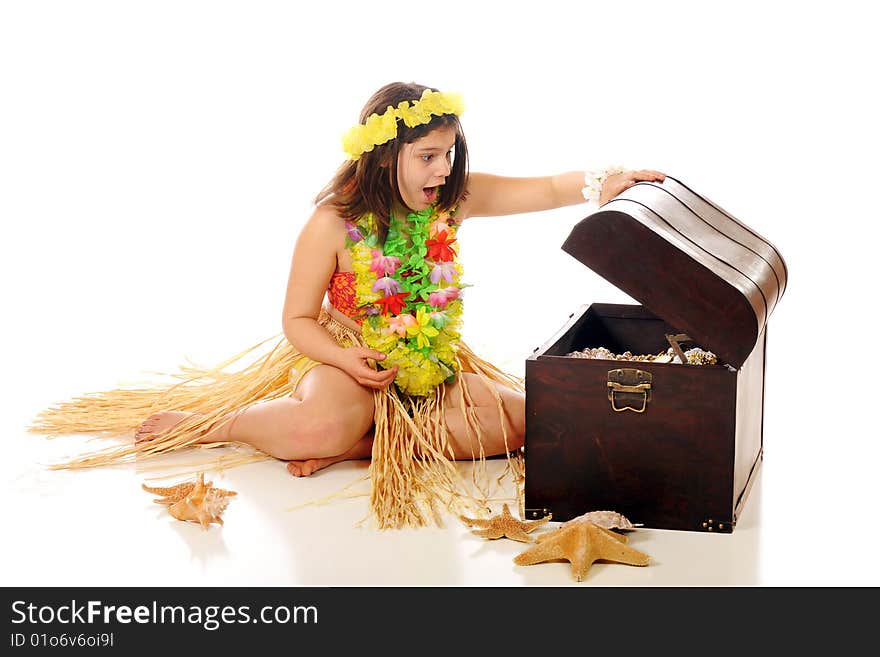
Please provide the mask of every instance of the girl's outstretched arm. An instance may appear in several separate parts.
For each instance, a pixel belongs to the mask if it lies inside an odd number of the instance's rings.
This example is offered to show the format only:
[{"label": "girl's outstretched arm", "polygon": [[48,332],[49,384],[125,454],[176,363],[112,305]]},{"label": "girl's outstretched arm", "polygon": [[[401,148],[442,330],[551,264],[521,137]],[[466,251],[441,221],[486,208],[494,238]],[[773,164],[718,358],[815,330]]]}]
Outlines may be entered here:
[{"label": "girl's outstretched arm", "polygon": [[[500,216],[548,210],[587,202],[584,194],[586,171],[573,171],[552,176],[523,178],[505,177],[482,173],[471,173],[468,180],[468,198],[462,202],[459,213],[462,218],[482,216]],[[666,177],[663,173],[653,170],[626,170],[606,177],[601,186],[600,204],[606,202],[637,181],[662,181]]]}]

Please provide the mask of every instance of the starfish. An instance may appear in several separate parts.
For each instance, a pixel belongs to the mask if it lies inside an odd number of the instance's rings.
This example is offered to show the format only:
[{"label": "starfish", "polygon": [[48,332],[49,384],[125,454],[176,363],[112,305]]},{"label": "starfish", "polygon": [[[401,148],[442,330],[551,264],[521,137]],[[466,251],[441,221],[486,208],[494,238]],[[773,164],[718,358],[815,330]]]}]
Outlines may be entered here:
[{"label": "starfish", "polygon": [[160,496],[160,499],[155,499],[154,502],[166,505],[171,505],[185,498],[191,494],[197,485],[198,481],[201,481],[203,486],[207,489],[218,491],[214,494],[221,496],[233,496],[237,494],[236,492],[212,487],[212,481],[204,482],[203,473],[200,473],[197,481],[184,482],[170,487],[152,487],[142,484],[142,489],[150,493]]},{"label": "starfish", "polygon": [[627,538],[588,521],[584,521],[565,525],[558,529],[538,537],[538,544],[513,558],[516,565],[530,565],[542,562],[561,559],[568,560],[575,578],[580,581],[585,577],[593,562],[603,560],[633,565],[644,566],[648,564],[650,556],[626,545]]},{"label": "starfish", "polygon": [[478,526],[486,529],[472,530],[473,534],[489,539],[494,539],[505,537],[522,542],[531,542],[535,541],[527,533],[551,520],[552,514],[540,519],[532,521],[521,521],[513,517],[510,512],[507,504],[504,503],[502,513],[488,519],[470,518],[463,516],[458,517],[469,526]]},{"label": "starfish", "polygon": [[161,499],[153,500],[157,503],[169,505],[182,499],[189,495],[195,486],[195,482],[186,482],[169,487],[152,487],[142,484],[142,489],[149,493],[161,496]]}]

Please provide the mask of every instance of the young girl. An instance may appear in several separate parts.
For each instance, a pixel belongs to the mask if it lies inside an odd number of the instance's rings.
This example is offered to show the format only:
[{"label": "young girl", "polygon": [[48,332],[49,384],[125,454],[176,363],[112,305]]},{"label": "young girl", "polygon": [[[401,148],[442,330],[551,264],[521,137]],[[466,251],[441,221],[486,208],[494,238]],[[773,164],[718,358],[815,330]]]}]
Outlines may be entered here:
[{"label": "young girl", "polygon": [[510,178],[469,172],[466,141],[458,118],[463,109],[460,97],[416,84],[391,83],[376,91],[362,110],[359,123],[342,137],[347,160],[315,200],[316,208],[296,240],[283,311],[283,337],[268,354],[237,373],[224,371],[251,349],[211,370],[184,369],[178,384],[164,388],[116,390],[80,398],[44,411],[30,431],[52,433],[135,431],[133,443],[76,459],[67,467],[88,467],[162,453],[199,443],[245,443],[284,462],[293,476],[305,476],[340,460],[371,458],[371,511],[381,528],[424,525],[437,514],[437,504],[461,496],[462,481],[451,461],[514,453],[523,446],[525,422],[523,383],[477,357],[460,339],[465,277],[457,257],[456,232],[465,219],[535,212],[592,201],[603,203],[638,181],[663,181],[660,171],[611,169],[533,178]]}]

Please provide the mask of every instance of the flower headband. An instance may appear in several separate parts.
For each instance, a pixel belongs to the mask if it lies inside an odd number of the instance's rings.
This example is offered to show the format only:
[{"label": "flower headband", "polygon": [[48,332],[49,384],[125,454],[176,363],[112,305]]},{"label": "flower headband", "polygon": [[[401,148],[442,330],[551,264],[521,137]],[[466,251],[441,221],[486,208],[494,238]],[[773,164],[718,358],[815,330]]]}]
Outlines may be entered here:
[{"label": "flower headband", "polygon": [[397,136],[397,119],[402,119],[408,127],[414,127],[430,122],[432,117],[449,114],[460,115],[464,110],[463,102],[460,94],[436,92],[426,89],[420,99],[411,103],[403,100],[396,108],[390,105],[383,114],[371,114],[365,123],[350,128],[342,137],[343,149],[350,160],[358,160],[363,153],[372,151],[374,147],[386,143]]}]

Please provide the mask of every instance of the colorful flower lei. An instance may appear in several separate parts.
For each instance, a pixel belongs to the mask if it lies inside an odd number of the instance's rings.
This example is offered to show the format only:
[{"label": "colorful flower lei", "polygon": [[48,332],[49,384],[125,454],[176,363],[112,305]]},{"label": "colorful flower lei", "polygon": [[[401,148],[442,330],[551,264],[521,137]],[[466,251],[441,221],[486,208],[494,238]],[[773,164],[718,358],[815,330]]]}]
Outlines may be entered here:
[{"label": "colorful flower lei", "polygon": [[372,348],[384,352],[388,357],[379,363],[382,368],[399,367],[394,383],[404,393],[416,396],[427,396],[441,383],[452,380],[456,373],[456,345],[459,340],[462,315],[461,268],[457,261],[455,212],[441,213],[433,205],[424,211],[409,213],[404,223],[392,215],[385,244],[380,246],[375,218],[369,213],[355,224],[348,222],[346,244],[351,253],[356,279],[355,289],[365,343]]},{"label": "colorful flower lei", "polygon": [[384,144],[397,136],[397,120],[401,118],[408,127],[414,127],[425,124],[431,121],[432,116],[450,114],[461,115],[465,108],[460,94],[436,92],[426,88],[420,99],[412,102],[403,101],[396,107],[389,105],[381,115],[375,113],[369,116],[365,123],[354,126],[343,135],[342,140],[343,149],[349,160],[358,160],[363,153],[372,151],[375,146]]}]

